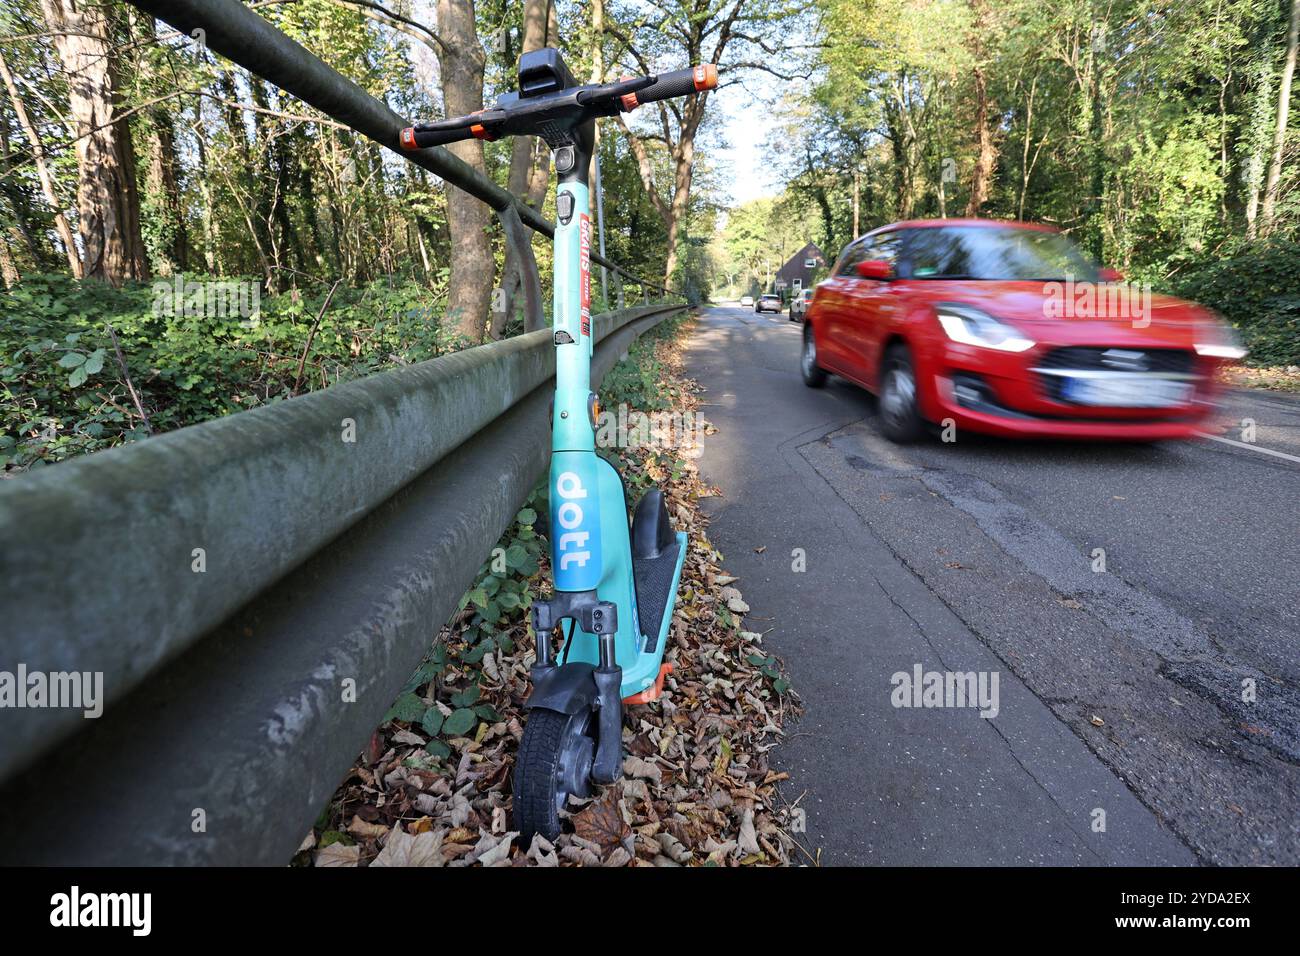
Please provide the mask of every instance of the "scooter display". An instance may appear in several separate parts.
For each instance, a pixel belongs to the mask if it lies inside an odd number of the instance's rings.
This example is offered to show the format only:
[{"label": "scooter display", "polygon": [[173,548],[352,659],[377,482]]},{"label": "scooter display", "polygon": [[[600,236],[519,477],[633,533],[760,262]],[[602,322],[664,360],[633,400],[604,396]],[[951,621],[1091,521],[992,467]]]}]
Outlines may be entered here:
[{"label": "scooter display", "polygon": [[[519,92],[503,95],[495,106],[472,115],[411,126],[400,133],[403,149],[415,150],[474,137],[485,140],[521,135],[539,136],[550,146],[558,179],[554,244],[553,337],[556,354],[556,388],[553,407],[549,505],[553,594],[530,609],[537,644],[526,726],[514,769],[514,827],[527,847],[536,833],[553,840],[561,830],[561,812],[570,797],[590,798],[596,785],[613,783],[622,774],[623,705],[647,703],[659,697],[670,666],[663,659],[687,543],[683,533],[673,531],[660,489],[646,491],[631,517],[621,477],[613,465],[596,454],[595,430],[598,406],[591,384],[592,337],[590,262],[592,234],[588,181],[596,118],[633,110],[640,104],[700,93],[717,86],[716,67],[709,65],[604,84],[578,85],[557,50],[548,48],[523,54],[518,67]],[[558,652],[551,645],[557,628],[561,634]]]}]

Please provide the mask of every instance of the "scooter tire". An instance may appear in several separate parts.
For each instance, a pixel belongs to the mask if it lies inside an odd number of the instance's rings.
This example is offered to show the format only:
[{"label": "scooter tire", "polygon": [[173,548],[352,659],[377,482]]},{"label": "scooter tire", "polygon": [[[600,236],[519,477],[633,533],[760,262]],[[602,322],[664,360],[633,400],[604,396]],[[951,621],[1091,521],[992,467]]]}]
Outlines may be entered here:
[{"label": "scooter tire", "polygon": [[[538,708],[529,713],[515,764],[513,784],[513,808],[514,828],[520,832],[518,845],[528,850],[536,833],[553,842],[562,830],[559,811],[574,788],[565,781],[573,779],[572,769],[566,766],[566,758],[571,761],[576,750],[585,751],[584,738],[590,739],[593,731],[592,712],[587,710],[571,715]],[[585,775],[590,788],[589,767]],[[590,751],[594,753],[594,738]],[[588,794],[576,793],[580,797]]]}]

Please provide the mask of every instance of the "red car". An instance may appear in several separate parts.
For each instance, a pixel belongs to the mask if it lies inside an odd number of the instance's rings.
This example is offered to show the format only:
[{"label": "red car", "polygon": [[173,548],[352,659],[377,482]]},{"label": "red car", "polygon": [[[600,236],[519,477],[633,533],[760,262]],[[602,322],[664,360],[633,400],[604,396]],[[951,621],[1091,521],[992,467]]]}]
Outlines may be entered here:
[{"label": "red car", "polygon": [[1067,237],[1048,227],[999,220],[910,220],[877,229],[850,244],[815,293],[803,331],[802,374],[807,385],[820,388],[832,371],[878,394],[882,431],[893,441],[921,438],[928,423],[1002,436],[1150,440],[1187,437],[1200,428],[1213,410],[1219,367],[1246,355],[1231,329],[1212,312],[1195,304],[1125,284],[1116,271],[1098,268]]}]

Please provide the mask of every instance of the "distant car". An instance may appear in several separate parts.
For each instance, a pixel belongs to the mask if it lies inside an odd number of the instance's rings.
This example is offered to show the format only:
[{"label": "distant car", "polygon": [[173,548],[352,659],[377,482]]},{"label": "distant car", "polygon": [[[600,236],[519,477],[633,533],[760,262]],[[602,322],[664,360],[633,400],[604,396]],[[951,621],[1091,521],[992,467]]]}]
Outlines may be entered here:
[{"label": "distant car", "polygon": [[750,307],[754,306],[754,300],[753,296],[745,295],[740,300],[740,307]]},{"label": "distant car", "polygon": [[782,309],[782,303],[779,295],[773,294],[763,294],[754,305],[754,311],[757,313],[768,311],[779,314]]},{"label": "distant car", "polygon": [[792,297],[790,305],[790,321],[803,321],[805,315],[813,299],[814,290],[810,288],[799,291]]},{"label": "distant car", "polygon": [[1021,223],[953,219],[901,222],[874,231],[847,246],[828,279],[820,284],[804,324],[801,368],[806,385],[820,387],[832,371],[878,394],[882,432],[895,442],[920,438],[929,423],[949,423],[968,431],[1007,436],[1150,441],[1194,436],[1214,411],[1218,370],[1247,354],[1230,328],[1210,309],[1127,285],[1115,270],[1101,268],[1056,229]]}]

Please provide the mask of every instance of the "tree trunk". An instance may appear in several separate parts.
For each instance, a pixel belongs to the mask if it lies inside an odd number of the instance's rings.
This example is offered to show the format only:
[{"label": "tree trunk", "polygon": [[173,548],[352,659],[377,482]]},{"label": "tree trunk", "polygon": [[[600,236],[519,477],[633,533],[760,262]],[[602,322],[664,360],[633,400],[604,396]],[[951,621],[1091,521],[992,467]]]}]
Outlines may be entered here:
[{"label": "tree trunk", "polygon": [[186,270],[188,257],[188,243],[185,220],[177,182],[174,137],[170,116],[165,111],[156,110],[151,113],[148,140],[148,165],[146,175],[147,194],[158,215],[164,219],[164,232],[156,253],[160,272],[167,274]]},{"label": "tree trunk", "polygon": [[10,98],[18,120],[31,146],[34,163],[43,195],[52,208],[55,229],[64,246],[69,266],[74,277],[81,278],[82,268],[71,229],[55,192],[52,178],[46,162],[43,144],[38,131],[32,123],[2,54],[0,54],[0,75]]},{"label": "tree trunk", "polygon": [[220,258],[221,236],[214,219],[213,210],[213,200],[208,176],[206,139],[207,131],[201,127],[202,109],[200,102],[196,107],[200,121],[195,124],[194,130],[197,146],[198,169],[196,178],[198,183],[202,203],[201,218],[204,240],[204,264],[209,274],[219,274],[222,270],[222,263]]},{"label": "tree trunk", "polygon": [[82,243],[82,276],[119,284],[126,279],[148,279],[148,265],[141,239],[135,157],[127,119],[112,120],[118,100],[108,8],[81,0],[40,0],[57,51],[68,78],[70,112],[77,138],[79,231]]},{"label": "tree trunk", "polygon": [[0,276],[3,280],[6,289],[11,289],[19,283],[21,278],[11,253],[9,242],[0,240]]},{"label": "tree trunk", "polygon": [[[616,119],[626,136],[649,200],[664,224],[667,234],[667,249],[663,285],[670,286],[679,258],[678,248],[684,237],[693,176],[694,140],[711,94],[706,89],[670,108],[661,102],[646,107],[657,112],[659,121],[655,139],[663,141],[667,147],[673,176],[673,189],[666,199],[654,182],[654,166],[646,147],[646,140],[632,132],[621,113]],[[716,66],[722,60],[727,43],[737,35],[732,28],[743,4],[717,6],[710,12],[701,7],[699,14],[686,25],[679,25],[675,33],[664,32],[663,37],[677,37],[674,48],[684,62],[695,64],[707,62]],[[640,66],[648,72],[648,61],[614,30],[610,30],[624,45]],[[704,53],[706,39],[713,45],[712,55]],[[718,38],[714,42],[710,36],[716,32]],[[719,20],[710,19],[719,14]]]},{"label": "tree trunk", "polygon": [[[448,310],[450,323],[456,331],[476,342],[483,339],[492,291],[495,267],[488,235],[489,210],[483,203],[461,190],[451,187],[446,192],[451,245],[451,268]],[[482,109],[484,56],[477,37],[473,0],[437,0],[436,5],[439,34],[446,46],[437,48],[445,113],[448,117],[468,114]],[[446,148],[480,174],[486,175],[482,143],[476,139],[449,144]]]},{"label": "tree trunk", "polygon": [[1275,132],[1273,150],[1261,211],[1261,232],[1265,237],[1271,232],[1274,223],[1288,123],[1291,89],[1297,61],[1297,48],[1300,43],[1300,0],[1292,0],[1287,49],[1278,95],[1277,123]]},{"label": "tree trunk", "polygon": [[[178,187],[175,133],[172,117],[175,105],[161,102],[148,110],[145,131],[147,147],[146,187],[144,201],[147,215],[155,218],[158,237],[152,256],[157,271],[165,275],[185,270],[188,257],[188,242],[184,210]],[[146,45],[139,53],[138,66],[142,83],[151,93],[163,84],[158,77],[151,58],[157,40],[153,18],[137,11],[132,15],[132,24]]]},{"label": "tree trunk", "polygon": [[686,222],[689,206],[689,198],[693,179],[694,129],[691,134],[682,136],[677,145],[674,157],[674,191],[669,205],[670,213],[666,222],[668,234],[667,253],[664,275],[664,285],[671,288],[679,257],[678,250],[683,235],[682,228]]},{"label": "tree trunk", "polygon": [[976,127],[977,145],[977,154],[972,177],[971,192],[966,209],[966,216],[971,217],[979,216],[981,208],[988,198],[997,151],[989,125],[991,106],[988,93],[987,76],[982,67],[975,67],[972,72],[975,86],[976,105],[973,120]]},{"label": "tree trunk", "polygon": [[1260,57],[1257,66],[1257,75],[1252,95],[1247,138],[1248,150],[1243,173],[1243,185],[1246,193],[1245,202],[1246,236],[1252,240],[1256,238],[1257,232],[1259,204],[1264,183],[1266,155],[1271,145],[1273,112],[1271,81],[1271,57],[1268,50]]},{"label": "tree trunk", "polygon": [[[541,209],[549,185],[550,151],[538,137],[514,137],[507,184],[509,191],[534,208]],[[502,298],[499,309],[493,311],[490,334],[493,339],[501,338],[514,312],[519,293],[525,290],[527,277],[538,270],[531,246],[508,241],[501,282]],[[522,53],[545,47],[557,39],[556,9],[553,0],[525,0]],[[540,317],[525,309],[525,331],[531,331],[540,324]]]}]

